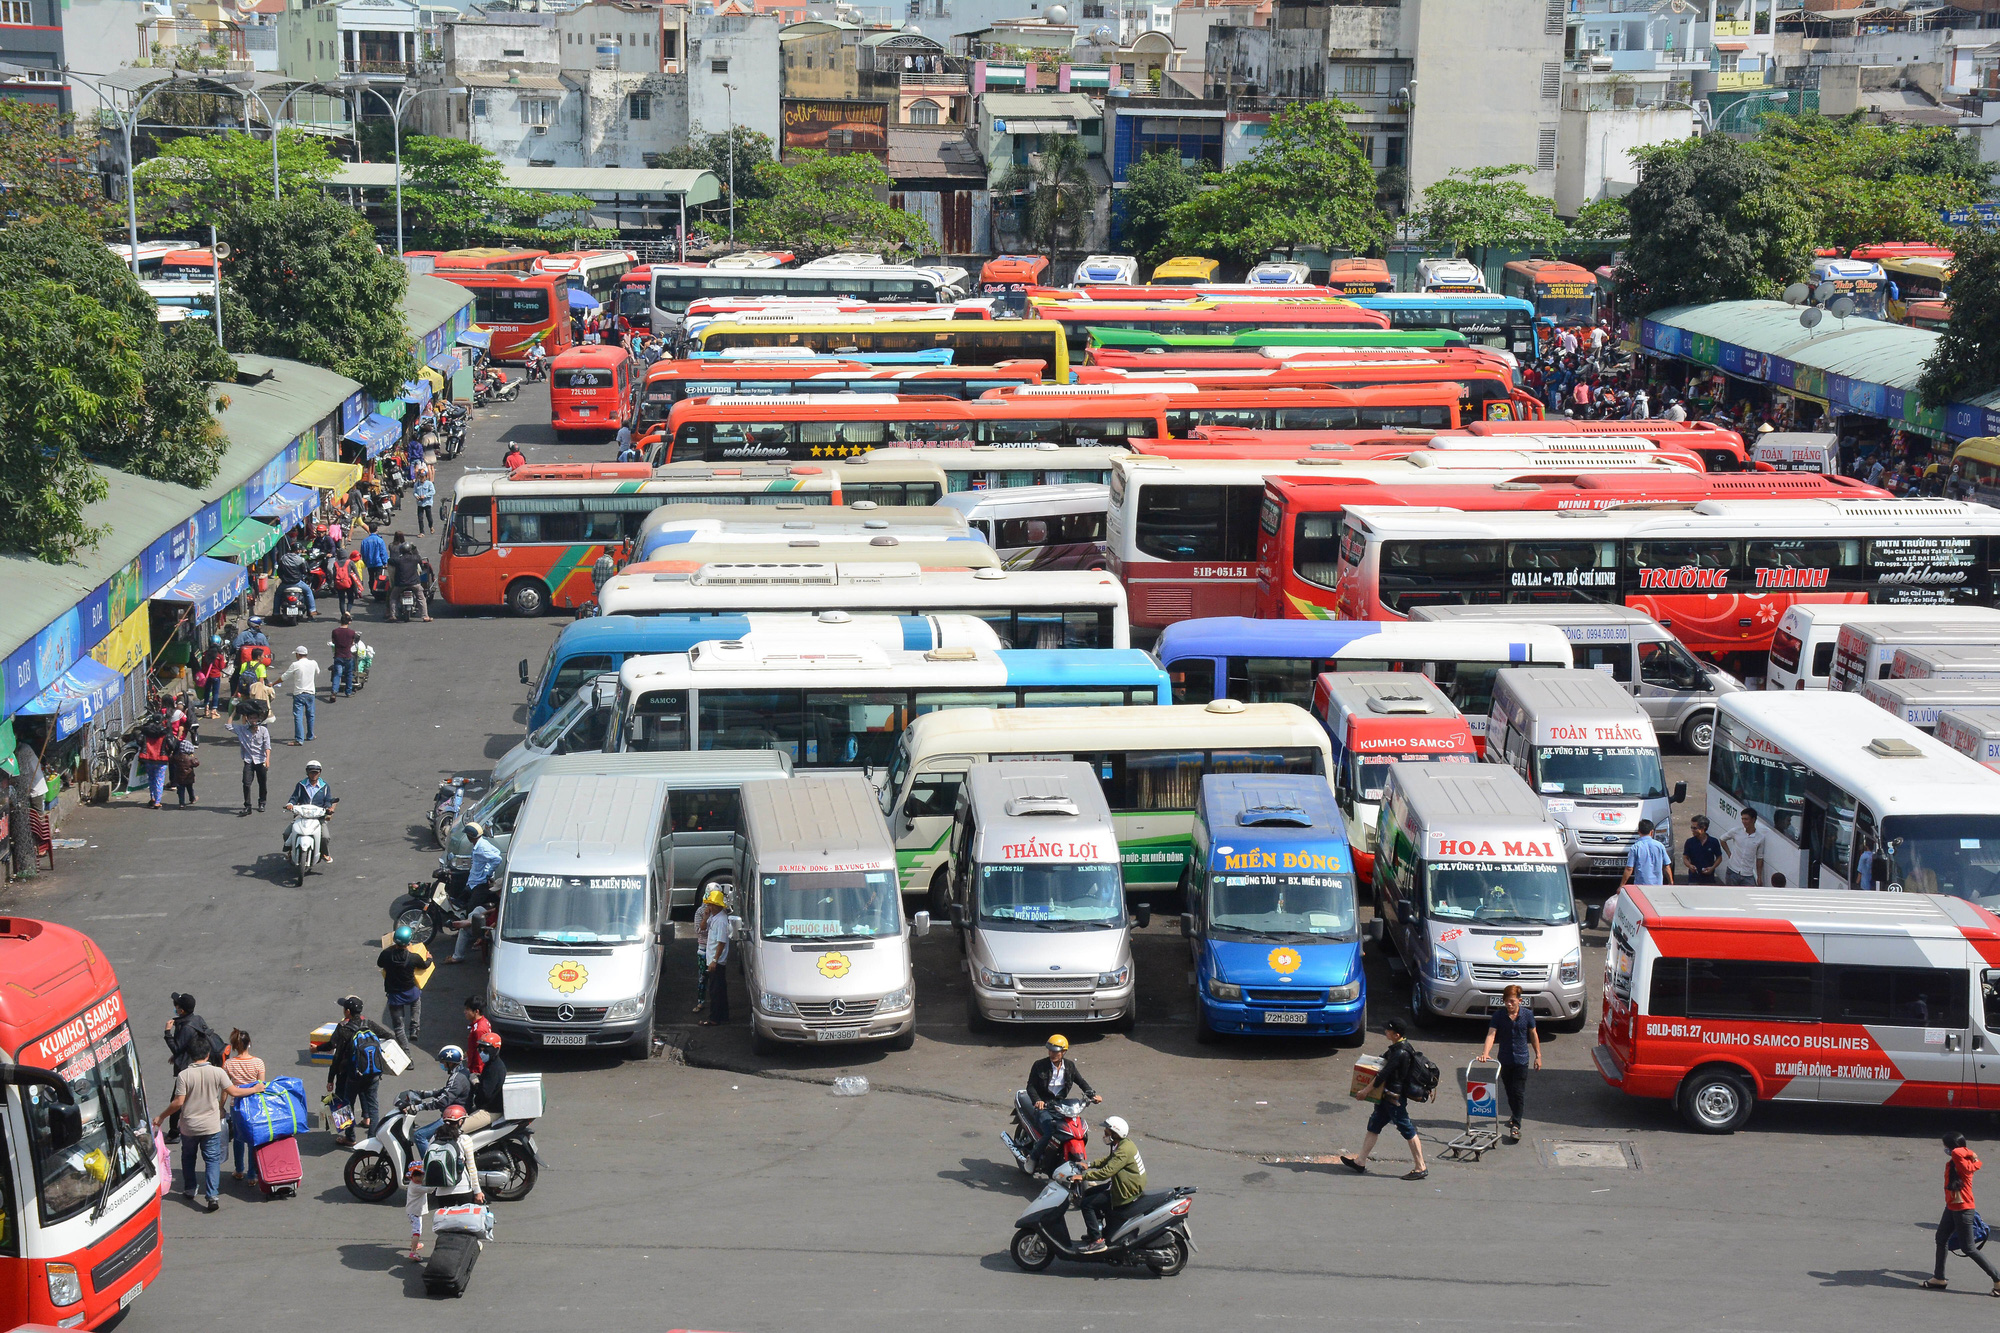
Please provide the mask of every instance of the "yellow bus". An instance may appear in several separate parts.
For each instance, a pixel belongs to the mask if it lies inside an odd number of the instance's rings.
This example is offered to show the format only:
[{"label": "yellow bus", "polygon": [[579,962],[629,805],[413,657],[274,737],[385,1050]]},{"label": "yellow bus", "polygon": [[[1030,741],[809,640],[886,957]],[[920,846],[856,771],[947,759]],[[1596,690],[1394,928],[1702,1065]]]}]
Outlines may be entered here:
[{"label": "yellow bus", "polygon": [[719,319],[704,326],[694,338],[694,357],[714,357],[734,348],[799,348],[821,355],[882,362],[949,352],[953,364],[990,366],[1006,360],[1034,359],[1043,362],[1050,383],[1067,384],[1070,380],[1069,350],[1062,325],[1050,320],[974,320],[942,318],[862,321],[740,323]]},{"label": "yellow bus", "polygon": [[1213,283],[1219,267],[1218,261],[1201,257],[1177,256],[1169,259],[1156,267],[1149,280],[1149,285],[1186,286],[1198,286]]},{"label": "yellow bus", "polygon": [[1894,285],[1894,292],[1888,306],[1888,317],[1895,322],[1912,323],[1909,308],[1915,302],[1944,302],[1949,300],[1951,260],[1932,256],[1913,256],[1880,260],[1888,278]]}]

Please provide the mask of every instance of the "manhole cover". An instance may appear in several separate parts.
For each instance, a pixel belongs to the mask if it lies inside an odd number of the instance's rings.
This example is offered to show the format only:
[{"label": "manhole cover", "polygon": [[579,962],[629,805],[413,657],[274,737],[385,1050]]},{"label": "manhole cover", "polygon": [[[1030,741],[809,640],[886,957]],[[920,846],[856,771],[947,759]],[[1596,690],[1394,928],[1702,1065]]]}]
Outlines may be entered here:
[{"label": "manhole cover", "polygon": [[1562,1168],[1585,1168],[1627,1170],[1639,1170],[1640,1164],[1634,1145],[1628,1141],[1595,1141],[1557,1140],[1541,1142],[1541,1154],[1546,1166]]}]

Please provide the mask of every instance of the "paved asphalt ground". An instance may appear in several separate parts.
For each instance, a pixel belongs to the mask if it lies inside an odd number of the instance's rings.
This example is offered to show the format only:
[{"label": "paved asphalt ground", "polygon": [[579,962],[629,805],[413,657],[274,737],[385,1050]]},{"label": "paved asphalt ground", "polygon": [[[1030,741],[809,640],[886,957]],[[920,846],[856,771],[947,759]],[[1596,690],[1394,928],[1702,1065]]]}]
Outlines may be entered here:
[{"label": "paved asphalt ground", "polygon": [[[995,1137],[1043,1033],[974,1038],[963,1025],[962,974],[948,931],[919,944],[919,1036],[914,1050],[754,1059],[744,1030],[688,1028],[692,942],[677,941],[662,1016],[668,1049],[645,1063],[509,1052],[515,1067],[546,1070],[549,1106],[538,1133],[549,1166],[529,1199],[506,1207],[465,1299],[446,1309],[428,1304],[404,1244],[401,1206],[357,1203],[340,1184],[341,1154],[318,1132],[306,1137],[307,1189],[295,1201],[263,1202],[234,1187],[214,1217],[170,1200],[166,1270],[124,1325],[136,1331],[408,1328],[851,1331],[1050,1327],[1200,1331],[1224,1327],[1791,1329],[1962,1328],[2000,1316],[1967,1260],[1953,1260],[1951,1293],[1924,1293],[1941,1190],[1940,1132],[1957,1127],[2000,1156],[1994,1117],[1762,1106],[1743,1134],[1711,1139],[1685,1132],[1666,1107],[1610,1092],[1590,1069],[1590,1034],[1546,1037],[1549,1068],[1533,1080],[1527,1140],[1468,1166],[1435,1160],[1461,1118],[1452,1096],[1418,1116],[1434,1162],[1427,1182],[1403,1182],[1404,1147],[1391,1136],[1380,1174],[1361,1179],[1318,1158],[1359,1144],[1366,1108],[1347,1098],[1348,1053],[1273,1041],[1198,1048],[1190,1024],[1185,944],[1157,923],[1137,947],[1145,1017],[1130,1036],[1070,1031],[1079,1065],[1139,1134],[1153,1185],[1195,1184],[1193,1263],[1175,1280],[1059,1263],[1041,1276],[1017,1273],[1006,1254],[1012,1223],[1031,1192]],[[172,1086],[157,1033],[173,990],[192,990],[212,1027],[245,1026],[274,1072],[303,1072],[305,1036],[349,990],[380,1001],[374,957],[392,896],[435,859],[423,819],[441,776],[480,773],[521,734],[520,657],[539,660],[561,622],[443,613],[434,625],[365,625],[379,656],[364,694],[320,709],[318,740],[275,751],[272,813],[239,818],[235,746],[219,723],[206,727],[196,809],[149,812],[133,797],[65,817],[89,848],[61,854],[60,873],[0,893],[0,909],[54,918],[91,932],[116,962],[140,1036],[151,1108]],[[320,757],[339,796],[334,865],[295,889],[281,880],[282,802],[309,754]],[[494,466],[509,439],[538,460],[608,457],[608,448],[553,444],[539,388],[514,407],[480,415],[463,464]],[[461,1038],[458,1000],[480,977],[443,968],[427,994],[426,1048]],[[1481,1034],[1461,1027],[1421,1041],[1444,1069],[1462,1068]],[[1370,963],[1371,1027],[1406,1008],[1379,959]],[[323,626],[277,633],[279,655],[300,641],[326,659]],[[835,1097],[828,1084],[844,1071],[870,1077],[868,1096]],[[403,1086],[434,1086],[436,1068],[423,1058]]]}]

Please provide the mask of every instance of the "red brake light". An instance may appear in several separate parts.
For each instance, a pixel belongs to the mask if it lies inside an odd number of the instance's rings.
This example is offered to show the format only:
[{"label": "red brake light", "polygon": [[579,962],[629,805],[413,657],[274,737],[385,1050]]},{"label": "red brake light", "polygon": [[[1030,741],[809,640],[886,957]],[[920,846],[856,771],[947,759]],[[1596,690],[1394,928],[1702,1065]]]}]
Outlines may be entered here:
[{"label": "red brake light", "polygon": [[1191,1200],[1183,1198],[1171,1206],[1169,1211],[1171,1215],[1180,1216],[1187,1215],[1191,1209]]}]

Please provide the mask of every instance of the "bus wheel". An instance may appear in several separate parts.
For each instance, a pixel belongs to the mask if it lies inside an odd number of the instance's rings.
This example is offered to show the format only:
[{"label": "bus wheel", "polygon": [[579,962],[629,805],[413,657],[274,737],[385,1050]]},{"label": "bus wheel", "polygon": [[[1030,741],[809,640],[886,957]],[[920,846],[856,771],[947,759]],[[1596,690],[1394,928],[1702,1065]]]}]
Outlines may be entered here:
[{"label": "bus wheel", "polygon": [[1692,1129],[1709,1134],[1732,1134],[1747,1122],[1754,1103],[1754,1092],[1739,1072],[1726,1066],[1709,1066],[1698,1070],[1684,1081],[1679,1091],[1678,1106],[1683,1118]]},{"label": "bus wheel", "polygon": [[548,610],[550,599],[547,587],[535,578],[521,578],[510,585],[506,595],[508,607],[513,614],[524,617],[540,616]]},{"label": "bus wheel", "polygon": [[938,868],[934,873],[929,888],[929,910],[934,920],[941,921],[949,920],[949,910],[951,899],[949,879],[950,866],[947,864]]},{"label": "bus wheel", "polygon": [[1709,752],[1713,740],[1715,717],[1713,713],[1703,713],[1690,720],[1682,729],[1680,739],[1683,746],[1692,753],[1705,754]]}]

